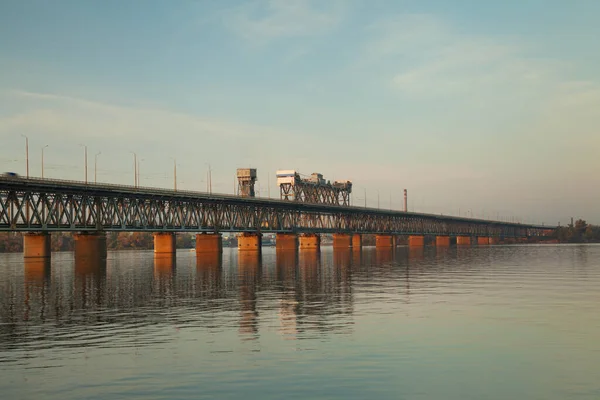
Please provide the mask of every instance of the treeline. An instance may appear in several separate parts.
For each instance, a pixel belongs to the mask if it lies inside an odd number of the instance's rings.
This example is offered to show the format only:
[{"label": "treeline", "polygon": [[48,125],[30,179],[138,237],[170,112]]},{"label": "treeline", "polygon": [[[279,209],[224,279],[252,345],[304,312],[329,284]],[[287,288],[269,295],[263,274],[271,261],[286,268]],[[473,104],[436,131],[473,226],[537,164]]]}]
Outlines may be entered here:
[{"label": "treeline", "polygon": [[562,243],[596,243],[600,242],[600,226],[588,224],[585,220],[580,219],[567,226],[557,228],[555,232],[555,236],[558,241]]},{"label": "treeline", "polygon": [[[152,233],[142,232],[132,232],[134,233],[124,232],[120,233],[116,232],[111,232],[107,234],[107,247],[111,250],[124,250],[129,249],[136,250],[153,249],[153,237]],[[5,252],[23,252],[23,235],[20,233],[6,233],[0,233],[0,253]],[[74,239],[72,234],[67,232],[51,233],[51,247],[52,251],[73,251],[74,245]],[[194,244],[194,239],[192,234],[181,233],[176,235],[177,248],[192,248]]]}]

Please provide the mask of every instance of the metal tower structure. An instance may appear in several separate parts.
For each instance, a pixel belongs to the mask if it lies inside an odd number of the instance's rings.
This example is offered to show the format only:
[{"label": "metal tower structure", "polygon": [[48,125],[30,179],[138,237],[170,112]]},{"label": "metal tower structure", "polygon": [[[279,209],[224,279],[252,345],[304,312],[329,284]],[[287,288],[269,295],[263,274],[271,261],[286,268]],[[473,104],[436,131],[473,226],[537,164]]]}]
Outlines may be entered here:
[{"label": "metal tower structure", "polygon": [[255,197],[255,190],[254,188],[257,177],[256,168],[237,168],[238,188],[238,195],[245,197]]}]

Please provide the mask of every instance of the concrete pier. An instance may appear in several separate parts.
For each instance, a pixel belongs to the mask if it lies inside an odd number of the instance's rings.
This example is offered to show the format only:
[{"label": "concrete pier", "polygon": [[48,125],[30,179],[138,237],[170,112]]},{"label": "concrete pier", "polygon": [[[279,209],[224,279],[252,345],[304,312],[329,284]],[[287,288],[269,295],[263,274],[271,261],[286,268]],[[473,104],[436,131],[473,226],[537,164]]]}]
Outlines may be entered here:
[{"label": "concrete pier", "polygon": [[469,236],[458,236],[457,235],[456,240],[457,245],[462,246],[462,245],[466,246],[471,245],[471,237]]},{"label": "concrete pier", "polygon": [[489,237],[485,236],[487,237],[478,237],[477,240],[477,244],[480,245],[489,245]]},{"label": "concrete pier", "polygon": [[320,249],[320,236],[316,234],[304,234],[299,237],[299,248],[302,250],[316,250]]},{"label": "concrete pier", "polygon": [[448,236],[436,236],[436,246],[442,247],[446,247],[450,246],[450,237]]},{"label": "concrete pier", "polygon": [[412,247],[420,247],[424,246],[425,242],[425,240],[424,236],[420,235],[413,235],[409,236],[409,246]]},{"label": "concrete pier", "polygon": [[276,236],[276,250],[296,250],[298,247],[298,235],[291,233],[277,233]]},{"label": "concrete pier", "polygon": [[262,234],[258,233],[243,233],[238,236],[238,251],[260,251],[262,244]]},{"label": "concrete pier", "polygon": [[176,250],[176,239],[174,233],[154,233],[154,254],[174,254]]},{"label": "concrete pier", "polygon": [[23,236],[23,252],[24,258],[49,258],[51,255],[51,236],[47,233],[28,233]]},{"label": "concrete pier", "polygon": [[196,253],[222,253],[222,235],[219,233],[204,233],[202,234],[196,234],[196,241],[195,245]]},{"label": "concrete pier", "polygon": [[352,236],[348,234],[333,234],[333,248],[340,249],[347,249],[351,247],[352,247]]},{"label": "concrete pier", "polygon": [[107,246],[106,235],[103,233],[82,233],[74,235],[74,248],[75,258],[106,259],[107,251]]},{"label": "concrete pier", "polygon": [[352,246],[354,250],[359,249],[361,249],[362,245],[362,235],[360,234],[353,234],[352,237]]},{"label": "concrete pier", "polygon": [[379,248],[393,248],[395,243],[394,238],[392,235],[376,235],[376,247]]}]

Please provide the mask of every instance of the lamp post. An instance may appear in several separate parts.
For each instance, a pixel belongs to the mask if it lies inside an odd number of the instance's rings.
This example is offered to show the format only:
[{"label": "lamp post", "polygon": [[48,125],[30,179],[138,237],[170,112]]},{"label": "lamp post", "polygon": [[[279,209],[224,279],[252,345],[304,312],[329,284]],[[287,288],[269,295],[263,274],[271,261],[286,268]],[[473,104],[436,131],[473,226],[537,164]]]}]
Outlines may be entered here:
[{"label": "lamp post", "polygon": [[21,136],[25,138],[25,142],[26,146],[25,145],[26,155],[26,175],[28,179],[29,177],[29,162],[28,143],[28,136],[21,134]]},{"label": "lamp post", "polygon": [[50,146],[48,145],[46,145],[41,148],[41,178],[44,179],[44,149]]},{"label": "lamp post", "polygon": [[134,155],[134,187],[136,187],[138,186],[137,175],[137,154],[134,152],[129,152]]},{"label": "lamp post", "polygon": [[146,159],[138,159],[137,164],[137,184],[139,188],[140,186],[140,168],[141,162],[145,160]]},{"label": "lamp post", "polygon": [[100,152],[99,152],[95,154],[94,165],[94,182],[96,185],[97,181],[97,157],[102,153]]},{"label": "lamp post", "polygon": [[173,165],[174,171],[173,169],[174,183],[174,191],[177,191],[177,169],[176,158],[172,158],[170,157],[173,161]]},{"label": "lamp post", "polygon": [[207,191],[210,193],[208,194],[212,194],[212,170],[210,164],[211,163],[205,163],[208,165],[207,180]]},{"label": "lamp post", "polygon": [[87,185],[88,179],[88,170],[87,153],[87,145],[80,144],[80,146],[84,147],[85,157],[85,182]]}]

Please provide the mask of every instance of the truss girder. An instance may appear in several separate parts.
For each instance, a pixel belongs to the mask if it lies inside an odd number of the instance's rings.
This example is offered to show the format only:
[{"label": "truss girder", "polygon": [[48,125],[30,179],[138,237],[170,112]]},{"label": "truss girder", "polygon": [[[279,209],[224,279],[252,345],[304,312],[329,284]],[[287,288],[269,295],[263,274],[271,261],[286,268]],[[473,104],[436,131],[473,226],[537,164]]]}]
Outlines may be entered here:
[{"label": "truss girder", "polygon": [[329,197],[324,193],[302,191],[292,195],[310,199],[326,200],[334,204],[311,205],[288,201],[257,199],[249,199],[242,201],[238,197],[208,195],[199,193],[182,195],[178,192],[154,194],[150,191],[128,190],[102,190],[73,187],[66,184],[49,187],[37,187],[31,184],[7,185],[0,180],[0,231],[117,231],[262,232],[334,233],[341,232],[382,234],[449,235],[508,237],[542,236],[552,228],[538,226],[430,215],[341,206],[337,203],[340,199],[338,192]]}]

